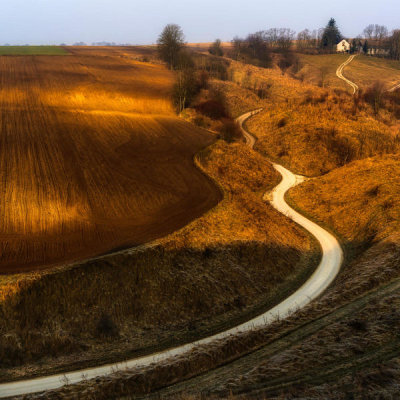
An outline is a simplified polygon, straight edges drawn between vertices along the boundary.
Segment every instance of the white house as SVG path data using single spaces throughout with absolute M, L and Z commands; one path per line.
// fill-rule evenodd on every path
M 337 44 L 337 52 L 349 52 L 350 50 L 350 43 L 343 39 L 342 41 Z

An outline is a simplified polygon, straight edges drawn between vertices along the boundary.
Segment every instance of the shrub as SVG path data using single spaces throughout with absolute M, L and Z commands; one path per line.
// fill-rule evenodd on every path
M 278 128 L 281 128 L 287 125 L 287 119 L 288 118 L 284 117 L 280 119 L 277 124 Z
M 221 41 L 220 39 L 216 39 L 214 43 L 210 46 L 208 50 L 210 54 L 217 56 L 223 56 L 223 51 L 221 45 Z
M 195 107 L 196 110 L 212 119 L 217 120 L 223 118 L 227 118 L 228 116 L 227 112 L 223 103 L 217 99 L 211 99 L 201 103 Z
M 96 329 L 99 336 L 108 337 L 113 337 L 117 335 L 118 331 L 116 326 L 109 315 L 105 313 L 103 313 L 98 321 Z
M 270 90 L 272 86 L 272 83 L 270 83 L 262 82 L 261 84 L 257 84 L 257 85 L 254 91 L 256 94 L 260 99 L 264 99 L 268 98 L 270 94 Z
M 242 137 L 242 134 L 239 126 L 234 120 L 225 118 L 223 121 L 223 124 L 220 130 L 221 138 L 227 142 L 230 143 Z
M 366 195 L 370 197 L 376 197 L 378 195 L 379 191 L 379 185 L 376 185 L 374 186 L 368 190 L 367 189 Z
M 209 76 L 208 72 L 204 70 L 203 70 L 198 73 L 198 85 L 199 89 L 206 89 L 208 88 Z
M 376 81 L 373 85 L 366 89 L 363 96 L 365 101 L 372 106 L 373 109 L 375 114 L 378 114 L 380 109 L 383 105 L 383 100 L 385 88 L 384 84 L 380 81 Z
M 298 57 L 292 52 L 284 52 L 278 62 L 278 67 L 280 68 L 283 75 L 285 74 L 286 70 L 295 64 L 298 63 Z
M 348 326 L 355 330 L 360 331 L 366 331 L 367 329 L 367 325 L 366 321 L 357 319 L 353 320 L 348 322 Z

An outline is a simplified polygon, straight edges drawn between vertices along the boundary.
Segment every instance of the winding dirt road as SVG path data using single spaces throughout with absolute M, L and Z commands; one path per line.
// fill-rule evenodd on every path
M 349 85 L 351 86 L 353 90 L 353 94 L 354 94 L 358 91 L 359 87 L 356 84 L 345 77 L 343 75 L 343 71 L 346 66 L 353 61 L 353 59 L 357 56 L 355 55 L 351 55 L 348 59 L 337 68 L 336 73 L 337 77 L 343 80 Z
M 321 246 L 322 252 L 321 262 L 311 277 L 294 293 L 282 302 L 268 311 L 249 321 L 226 331 L 200 340 L 154 354 L 118 363 L 55 375 L 26 380 L 0 384 L 0 397 L 2 398 L 44 391 L 58 388 L 67 383 L 72 384 L 100 376 L 108 375 L 118 370 L 129 368 L 145 366 L 166 360 L 177 355 L 181 355 L 191 351 L 197 346 L 207 344 L 241 332 L 249 331 L 266 325 L 277 319 L 286 317 L 300 308 L 305 306 L 318 296 L 332 283 L 339 271 L 343 258 L 343 252 L 336 238 L 324 229 L 292 209 L 286 202 L 284 198 L 286 191 L 303 181 L 304 177 L 295 175 L 284 167 L 273 163 L 274 168 L 282 174 L 282 182 L 270 193 L 266 193 L 264 199 L 270 199 L 272 205 L 279 211 L 284 214 L 303 227 L 316 237 Z M 255 138 L 243 129 L 242 125 L 247 119 L 261 110 L 257 110 L 245 114 L 237 119 L 241 127 L 247 143 L 253 149 L 255 142 Z

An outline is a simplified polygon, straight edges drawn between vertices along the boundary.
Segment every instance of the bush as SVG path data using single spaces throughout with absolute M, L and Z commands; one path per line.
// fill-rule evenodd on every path
M 97 324 L 97 332 L 99 336 L 108 337 L 112 337 L 117 336 L 118 332 L 117 328 L 115 324 L 109 315 L 105 313 L 103 313 L 100 318 Z
M 351 161 L 355 159 L 356 155 L 356 149 L 354 145 L 348 137 L 342 136 L 339 135 L 336 129 L 319 129 L 317 134 L 317 138 L 324 144 L 328 152 L 335 155 L 337 159 L 338 166 L 342 166 Z
M 287 122 L 287 121 L 286 117 L 284 117 L 280 119 L 277 124 L 278 128 L 282 128 L 282 127 L 286 126 Z
M 177 109 L 179 113 L 183 111 L 187 106 L 189 106 L 193 99 L 195 97 L 199 90 L 198 82 L 195 75 L 194 71 L 191 67 L 186 69 L 180 70 L 177 73 L 176 82 L 173 89 L 173 102 Z
M 278 62 L 278 66 L 281 70 L 283 75 L 285 74 L 286 70 L 295 64 L 298 63 L 298 57 L 292 52 L 284 52 Z
M 209 76 L 208 72 L 203 70 L 198 73 L 198 85 L 199 89 L 206 89 L 208 88 Z
M 384 83 L 380 81 L 376 81 L 373 85 L 366 89 L 363 96 L 365 101 L 372 106 L 373 109 L 375 114 L 378 114 L 380 109 L 383 105 L 383 100 L 385 89 Z
M 232 143 L 233 141 L 238 139 L 242 137 L 242 133 L 240 128 L 239 126 L 234 120 L 230 119 L 223 119 L 223 124 L 220 130 L 221 139 L 225 140 L 228 143 Z
M 209 53 L 215 56 L 223 56 L 223 51 L 221 45 L 221 41 L 222 40 L 218 39 L 208 48 Z
M 224 104 L 216 99 L 211 99 L 199 104 L 195 108 L 197 111 L 210 118 L 216 120 L 223 118 L 227 118 L 228 116 L 227 112 L 225 108 Z
M 367 329 L 367 322 L 363 320 L 356 319 L 348 322 L 348 326 L 355 330 L 360 331 L 366 331 Z

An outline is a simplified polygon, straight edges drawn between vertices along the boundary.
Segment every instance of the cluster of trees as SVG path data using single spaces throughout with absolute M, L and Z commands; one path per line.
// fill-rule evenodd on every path
M 181 27 L 175 24 L 168 24 L 164 29 L 160 35 L 157 42 L 159 55 L 162 60 L 165 61 L 171 70 L 175 70 L 177 74 L 176 82 L 174 88 L 173 98 L 178 111 L 180 112 L 189 105 L 191 101 L 198 91 L 197 79 L 196 78 L 193 59 L 190 54 L 185 50 L 185 39 Z
M 365 39 L 369 39 L 370 40 L 372 39 L 380 41 L 387 37 L 388 37 L 388 30 L 386 26 L 375 24 L 369 24 L 363 31 L 363 35 Z
M 396 30 L 394 30 L 388 40 L 389 48 L 389 55 L 392 59 L 399 60 L 400 60 L 400 29 Z
M 245 38 L 235 37 L 232 42 L 233 47 L 231 55 L 233 59 L 251 64 L 262 67 L 269 67 L 271 63 L 271 59 L 270 50 L 267 43 L 264 39 L 262 32 L 255 32 L 257 33 L 250 34 Z
M 321 40 L 324 29 L 320 28 L 312 31 L 306 29 L 298 33 L 297 36 L 296 46 L 298 51 L 305 52 L 315 49 L 320 47 Z
M 366 51 L 368 48 L 372 49 L 372 54 L 387 56 L 390 58 L 397 60 L 400 60 L 400 30 L 393 30 L 390 34 L 386 26 L 377 24 L 369 24 L 363 31 L 363 36 L 365 39 L 364 46 Z
M 297 37 L 296 46 L 297 50 L 301 52 L 310 52 L 314 53 L 319 52 L 329 52 L 336 51 L 335 45 L 340 42 L 343 38 L 343 37 L 336 23 L 335 19 L 331 18 L 328 23 L 326 27 L 311 31 L 306 29 L 298 33 Z
M 398 60 L 400 59 L 400 30 L 394 30 L 390 35 L 387 26 L 376 24 L 369 24 L 363 31 L 361 35 L 349 41 L 351 45 L 350 53 L 355 53 L 361 51 L 367 54 L 386 56 Z M 343 37 L 335 21 L 332 17 L 325 28 L 312 31 L 305 29 L 297 34 L 296 46 L 297 51 L 314 53 L 321 52 L 336 52 L 336 44 L 340 42 Z
M 157 42 L 159 55 L 162 60 L 166 62 L 170 69 L 176 71 L 176 81 L 173 91 L 173 99 L 179 113 L 191 104 L 191 102 L 201 89 L 207 88 L 208 82 L 210 76 L 218 79 L 225 80 L 228 78 L 227 65 L 227 61 L 216 57 L 208 57 L 194 54 L 186 48 L 184 35 L 182 30 L 177 24 L 169 24 L 164 29 L 160 35 Z M 211 52 L 218 56 L 222 55 L 221 40 L 216 40 L 210 48 Z
M 279 51 L 288 51 L 292 46 L 295 36 L 295 31 L 287 28 L 272 28 L 261 32 L 264 39 L 268 44 L 270 48 L 275 49 Z
M 287 69 L 293 57 L 288 55 L 292 48 L 295 35 L 295 32 L 287 28 L 272 28 L 270 29 L 250 34 L 245 38 L 235 37 L 232 42 L 233 46 L 232 53 L 231 55 L 233 59 L 246 62 L 247 63 L 262 67 L 270 67 L 272 62 L 271 53 L 276 52 L 283 53 L 282 60 L 283 69 Z

